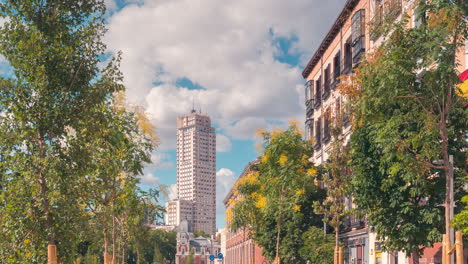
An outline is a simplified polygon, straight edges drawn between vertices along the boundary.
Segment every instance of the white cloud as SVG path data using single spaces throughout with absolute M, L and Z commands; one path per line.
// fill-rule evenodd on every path
M 173 161 L 172 163 L 170 160 L 170 155 L 166 153 L 154 152 L 151 154 L 151 158 L 152 164 L 146 168 L 149 169 L 170 169 L 174 167 Z
M 151 173 L 147 173 L 140 177 L 140 183 L 141 185 L 154 187 L 160 183 L 159 179 Z
M 172 200 L 177 199 L 178 196 L 177 191 L 177 184 L 173 184 L 169 186 L 168 191 L 168 196 L 169 200 Z
M 117 5 L 115 1 L 113 0 L 104 0 L 104 3 L 107 9 L 108 10 L 106 11 L 111 13 L 117 10 Z
M 149 112 L 156 117 L 156 125 L 162 141 L 161 149 L 173 149 L 175 145 L 175 117 L 188 113 L 191 108 L 193 98 L 197 98 L 204 112 L 210 115 L 224 135 L 237 139 L 251 139 L 258 127 L 264 126 L 271 120 L 282 122 L 303 114 L 303 81 L 301 75 L 302 67 L 293 67 L 275 60 L 280 51 L 274 39 L 297 37 L 291 48 L 292 52 L 303 55 L 300 60 L 305 63 L 310 57 L 337 15 L 339 9 L 343 6 L 344 0 L 317 1 L 305 0 L 243 0 L 233 1 L 203 0 L 198 1 L 188 0 L 148 0 L 130 5 L 115 13 L 109 20 L 109 31 L 105 38 L 111 51 L 122 50 L 124 58 L 121 66 L 130 99 L 146 105 Z M 186 78 L 201 86 L 205 90 L 191 90 L 186 87 L 176 87 L 176 81 L 181 78 Z
M 229 138 L 224 135 L 218 133 L 217 135 L 216 133 L 216 151 L 219 152 L 228 152 L 231 150 L 232 144 Z
M 258 117 L 247 117 L 237 122 L 235 122 L 226 126 L 225 127 L 226 134 L 235 139 L 239 139 L 243 140 L 250 139 L 254 139 L 256 135 L 256 131 L 259 129 L 268 129 L 269 125 L 266 120 Z
M 225 168 L 221 168 L 216 174 L 217 183 L 216 190 L 216 196 L 217 214 L 223 214 L 225 210 L 224 206 L 223 201 L 227 194 L 231 189 L 236 180 L 236 178 L 234 174 L 234 172 L 229 169 Z

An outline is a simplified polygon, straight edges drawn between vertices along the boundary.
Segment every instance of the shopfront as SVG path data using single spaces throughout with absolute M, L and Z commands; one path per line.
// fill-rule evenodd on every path
M 355 237 L 342 238 L 342 242 L 344 246 L 344 264 L 369 264 L 368 255 L 369 257 L 369 239 L 367 234 Z

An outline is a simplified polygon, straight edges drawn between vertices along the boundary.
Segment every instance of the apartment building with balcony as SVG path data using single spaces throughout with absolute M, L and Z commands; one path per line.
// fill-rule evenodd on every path
M 417 27 L 421 22 L 415 12 L 416 0 L 347 0 L 341 12 L 303 71 L 302 75 L 305 80 L 305 105 L 306 109 L 305 136 L 314 142 L 314 151 L 310 159 L 317 165 L 327 162 L 331 139 L 330 130 L 330 116 L 342 118 L 343 133 L 348 142 L 351 132 L 350 123 L 344 107 L 346 99 L 337 91 L 340 76 L 350 74 L 354 68 L 358 66 L 365 53 L 379 46 L 384 42 L 386 37 L 382 29 L 384 21 L 400 20 L 405 13 L 410 17 L 407 27 Z M 344 263 L 349 264 L 402 264 L 408 261 L 402 252 L 382 252 L 379 241 L 376 240 L 376 235 L 371 232 L 365 220 L 349 217 L 344 220 L 344 224 L 341 230 L 340 239 L 344 246 Z M 458 58 L 460 73 L 467 68 L 468 54 L 468 49 L 460 50 Z M 439 263 L 440 259 L 436 253 L 428 257 L 426 253 L 419 263 Z M 352 198 L 346 198 L 346 208 L 353 208 Z
M 342 112 L 345 98 L 337 91 L 340 76 L 350 74 L 359 63 L 365 52 L 371 49 L 370 31 L 368 27 L 369 19 L 372 15 L 372 5 L 376 4 L 374 0 L 348 0 L 343 9 L 322 42 L 320 46 L 308 63 L 302 74 L 306 81 L 305 87 L 306 123 L 306 137 L 314 141 L 314 150 L 311 160 L 314 164 L 319 165 L 327 162 L 331 139 L 330 118 Z M 375 238 L 371 233 L 365 220 L 349 217 L 344 220 L 344 224 L 341 229 L 340 239 L 344 246 L 344 263 L 349 264 L 372 264 L 377 263 L 394 264 L 399 261 L 388 262 L 382 261 L 382 256 L 376 257 L 377 250 Z M 349 120 L 346 115 L 340 115 L 343 120 L 343 133 L 349 141 L 351 130 Z M 349 197 L 346 201 L 347 208 L 353 207 L 351 200 Z M 401 257 L 397 253 L 397 258 Z
M 262 249 L 249 237 L 249 232 L 244 230 L 240 229 L 236 232 L 232 232 L 228 230 L 226 231 L 225 256 L 225 264 L 267 264 L 271 263 L 262 254 Z M 226 208 L 226 211 L 230 209 L 234 201 L 239 198 L 231 189 L 226 196 L 223 202 Z M 251 171 L 251 167 L 259 163 L 257 160 L 251 162 L 245 167 L 238 180 L 246 175 Z M 226 222 L 227 226 L 229 226 L 229 222 Z

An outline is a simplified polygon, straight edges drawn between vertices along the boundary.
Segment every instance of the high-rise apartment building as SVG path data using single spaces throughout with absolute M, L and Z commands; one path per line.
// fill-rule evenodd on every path
M 187 219 L 190 231 L 203 231 L 211 234 L 215 234 L 216 230 L 216 140 L 215 130 L 211 125 L 210 117 L 199 114 L 192 110 L 191 114 L 177 118 L 177 184 L 178 200 L 169 202 L 165 205 L 167 209 L 166 224 L 175 225 L 179 225 L 182 220 Z

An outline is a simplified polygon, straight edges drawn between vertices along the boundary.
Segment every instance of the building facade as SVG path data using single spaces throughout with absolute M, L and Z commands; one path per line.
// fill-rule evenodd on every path
M 348 141 L 351 133 L 350 122 L 343 108 L 344 99 L 337 90 L 340 76 L 348 74 L 357 66 L 365 53 L 381 45 L 385 38 L 380 29 L 385 20 L 400 20 L 405 13 L 409 16 L 408 27 L 416 27 L 421 23 L 415 13 L 416 0 L 348 0 L 338 17 L 303 71 L 302 76 L 306 80 L 305 89 L 305 103 L 306 109 L 305 136 L 314 142 L 314 151 L 310 160 L 317 165 L 327 162 L 331 138 L 329 118 L 333 115 L 344 112 L 342 116 L 344 125 L 343 132 Z M 382 252 L 379 241 L 376 240 L 376 235 L 371 233 L 365 220 L 350 217 L 345 220 L 343 231 L 339 236 L 345 247 L 344 254 L 344 263 L 349 264 L 390 264 L 407 263 L 408 260 L 402 252 Z M 468 48 L 460 51 L 458 58 L 460 73 L 467 68 L 466 63 L 468 59 Z M 440 263 L 438 255 L 431 257 L 420 258 L 420 263 Z M 347 208 L 353 208 L 352 199 L 348 198 L 345 203 Z
M 182 220 L 187 219 L 190 231 L 202 231 L 214 235 L 216 231 L 216 141 L 215 129 L 211 125 L 211 120 L 208 116 L 196 113 L 193 109 L 191 114 L 177 118 L 177 143 L 176 148 L 177 158 L 177 189 L 178 199 L 167 203 L 166 225 L 179 225 Z
M 193 222 L 193 202 L 191 201 L 183 200 L 175 199 L 177 200 L 170 201 L 166 203 L 166 207 L 165 224 L 168 226 L 178 226 L 182 220 L 186 220 L 191 223 Z
M 228 230 L 226 231 L 225 260 L 225 264 L 270 264 L 267 258 L 262 255 L 262 250 L 250 237 L 248 231 L 242 230 L 240 229 L 236 232 L 232 232 Z M 223 202 L 226 208 L 226 211 L 230 210 L 231 206 L 233 205 L 233 201 L 239 198 L 231 190 L 225 198 Z M 243 171 L 239 178 L 239 179 L 243 177 L 248 174 L 251 170 L 251 166 L 258 164 L 258 161 L 253 161 L 248 164 Z M 229 221 L 225 224 L 229 227 Z
M 200 237 L 195 237 L 193 233 L 188 231 L 189 225 L 186 220 L 182 220 L 179 225 L 178 229 L 176 249 L 176 264 L 187 264 L 191 261 L 191 263 L 196 264 L 201 264 L 222 263 L 223 259 L 216 258 L 220 252 L 221 254 L 220 245 L 217 241 L 212 238 Z M 210 255 L 217 256 L 212 262 L 210 259 Z

